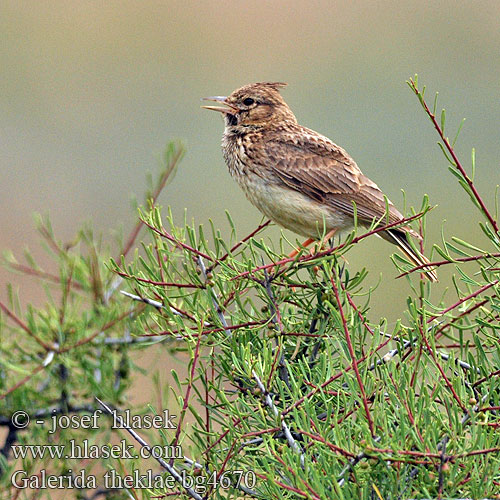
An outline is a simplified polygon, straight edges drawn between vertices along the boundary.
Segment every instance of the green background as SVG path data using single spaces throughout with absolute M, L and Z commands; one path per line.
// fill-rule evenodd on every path
M 332 1 L 178 1 L 2 1 L 0 5 L 0 201 L 0 248 L 11 248 L 19 255 L 25 245 L 36 248 L 32 212 L 50 213 L 56 234 L 68 241 L 83 222 L 91 219 L 111 242 L 110 228 L 130 228 L 136 214 L 130 209 L 131 194 L 143 195 L 146 171 L 154 170 L 166 141 L 178 137 L 187 144 L 188 153 L 175 178 L 160 200 L 163 205 L 171 205 L 181 225 L 184 207 L 200 224 L 212 219 L 229 235 L 224 209 L 229 209 L 242 237 L 262 219 L 229 176 L 221 156 L 220 141 L 223 125 L 219 116 L 200 109 L 200 97 L 227 93 L 248 82 L 285 80 L 290 86 L 282 92 L 301 123 L 326 135 L 349 151 L 361 168 L 401 208 L 403 188 L 410 203 L 418 206 L 425 192 L 438 207 L 428 217 L 429 243 L 439 242 L 443 218 L 446 232 L 480 244 L 482 239 L 471 204 L 466 203 L 436 144 L 437 136 L 404 81 L 416 72 L 428 86 L 431 103 L 434 90 L 440 90 L 440 103 L 448 109 L 448 130 L 452 138 L 462 117 L 468 118 L 456 149 L 469 169 L 471 147 L 477 147 L 477 185 L 492 208 L 495 185 L 499 183 L 500 49 L 500 2 Z M 349 255 L 349 266 L 354 270 L 366 264 L 375 283 L 381 271 L 385 278 L 374 304 L 375 313 L 397 318 L 408 290 L 403 280 L 394 280 L 396 272 L 389 258 L 392 247 L 371 237 Z M 26 278 L 15 278 L 25 302 L 41 300 Z M 0 297 L 4 298 L 8 273 L 0 270 Z M 450 284 L 448 271 L 440 271 L 440 291 Z M 264 234 L 276 241 L 280 232 L 273 227 Z

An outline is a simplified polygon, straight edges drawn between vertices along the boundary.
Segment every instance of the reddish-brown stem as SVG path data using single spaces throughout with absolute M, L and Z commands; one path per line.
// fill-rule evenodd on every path
M 444 324 L 437 330 L 435 334 L 435 338 L 437 339 L 442 336 L 442 332 L 446 329 L 453 325 L 453 323 L 462 318 L 470 314 L 475 310 L 485 305 L 490 299 L 487 298 L 475 304 L 455 317 L 450 321 Z
M 47 242 L 56 254 L 60 256 L 64 254 L 64 251 L 54 239 L 49 229 L 44 225 L 43 224 L 40 228 L 40 232 Z
M 427 212 L 422 212 L 413 216 L 405 218 L 393 223 L 378 227 L 361 235 L 354 238 L 349 242 L 345 242 L 335 247 L 310 255 L 303 255 L 298 258 L 286 258 L 270 264 L 259 266 L 251 270 L 239 274 L 231 279 L 231 281 L 243 278 L 262 270 L 274 268 L 281 268 L 277 275 L 285 273 L 287 269 L 281 267 L 285 264 L 292 263 L 292 262 L 305 263 L 335 253 L 344 248 L 349 244 L 353 244 L 375 234 L 377 234 L 397 226 L 406 225 L 406 224 L 423 216 Z
M 255 475 L 261 479 L 267 481 L 271 481 L 275 484 L 284 489 L 292 492 L 302 497 L 307 499 L 311 498 L 310 494 L 304 491 L 294 487 L 287 485 L 275 478 L 273 478 L 263 474 L 255 472 Z M 312 497 L 315 500 L 320 500 L 320 497 L 315 495 Z
M 143 220 L 142 222 L 154 232 L 160 236 L 172 242 L 177 246 L 182 248 L 200 257 L 202 257 L 210 261 L 214 262 L 214 259 L 210 256 L 188 245 L 173 237 L 171 234 L 164 230 L 162 232 L 155 227 L 147 222 Z
M 358 383 L 361 393 L 368 424 L 373 438 L 375 435 L 374 428 L 364 387 L 358 367 L 358 363 L 352 342 L 349 330 L 342 306 L 342 302 L 339 295 L 337 287 L 333 278 L 331 278 L 331 282 L 341 318 L 348 348 L 351 358 L 352 364 Z
M 340 280 L 340 285 L 345 294 L 348 301 L 352 308 L 355 310 L 363 325 L 373 338 L 374 332 L 372 328 L 368 325 L 365 318 L 352 299 L 351 295 L 349 294 L 341 281 Z
M 319 495 L 315 492 L 311 486 L 301 477 L 299 477 L 294 469 L 285 463 L 283 459 L 278 455 L 275 452 L 271 451 L 272 454 L 279 463 L 288 470 L 288 471 L 294 478 L 302 483 L 313 496 L 313 498 L 318 498 L 318 500 L 320 499 Z
M 229 450 L 221 466 L 217 472 L 217 478 L 221 476 L 224 472 L 228 463 L 229 459 L 233 456 L 233 451 L 236 445 L 236 441 L 233 441 Z M 210 497 L 210 493 L 212 490 L 214 486 L 212 485 L 209 491 L 207 498 Z
M 209 451 L 219 444 L 227 435 L 230 431 L 229 429 L 228 429 L 221 434 L 212 445 L 207 448 L 203 453 L 207 455 Z M 234 419 L 233 418 L 232 427 L 235 428 L 241 424 L 242 420 L 246 420 L 248 417 L 248 415 L 242 418 Z
M 4 399 L 7 396 L 30 380 L 32 377 L 45 368 L 45 364 L 40 364 L 42 365 L 37 366 L 33 371 L 20 381 L 18 382 L 4 393 L 0 395 L 0 400 Z
M 479 295 L 490 288 L 496 286 L 500 281 L 498 279 L 485 285 L 480 288 L 474 292 L 461 299 L 454 304 L 443 310 L 443 311 L 436 315 L 431 316 L 427 321 L 427 324 L 431 323 L 434 320 L 446 314 L 452 310 L 459 306 L 465 302 Z
M 156 281 L 135 276 L 132 276 L 125 272 L 121 271 L 114 271 L 120 276 L 128 279 L 132 279 L 144 283 L 152 285 L 166 287 L 186 288 L 203 289 L 207 287 L 202 284 L 183 283 L 173 282 Z
M 57 284 L 61 284 L 61 279 L 60 277 L 47 272 L 36 269 L 31 267 L 16 263 L 9 263 L 8 266 L 26 275 L 38 277 Z M 72 281 L 71 284 L 72 287 L 81 290 L 83 289 L 82 285 L 76 282 Z
M 445 260 L 427 263 L 416 266 L 405 272 L 398 275 L 397 278 L 403 277 L 421 269 L 428 268 L 439 267 L 443 265 L 452 264 L 459 262 L 469 262 L 481 260 L 483 259 L 500 257 L 500 253 L 492 253 L 490 254 L 478 255 L 466 257 L 457 258 L 452 260 Z
M 196 367 L 199 357 L 199 351 L 202 337 L 200 332 L 199 334 L 195 350 L 191 364 L 191 368 L 184 398 L 183 405 L 178 422 L 174 439 L 173 443 L 174 447 L 178 445 L 179 440 L 182 427 L 187 410 L 189 406 L 189 401 L 193 383 L 195 376 L 195 371 Z M 173 465 L 174 461 L 174 457 L 172 457 L 170 461 L 170 465 Z
M 421 442 L 424 443 L 424 440 L 417 426 L 412 412 L 405 398 L 399 398 L 400 402 L 401 401 L 405 408 L 407 412 L 408 417 L 411 424 L 414 428 Z M 389 372 L 389 376 L 393 384 L 396 393 L 398 393 L 397 389 L 398 389 L 393 377 Z
M 185 152 L 180 148 L 175 156 L 171 160 L 165 169 L 164 173 L 157 187 L 152 196 L 152 205 L 154 206 L 161 192 L 165 186 L 171 173 L 175 168 Z M 124 257 L 128 254 L 132 247 L 143 225 L 143 221 L 139 220 L 131 232 L 122 252 L 121 253 Z M 119 261 L 120 256 L 117 257 L 116 261 Z
M 115 319 L 110 321 L 90 335 L 73 344 L 59 349 L 55 349 L 55 352 L 59 354 L 66 352 L 92 341 L 100 334 L 105 331 L 114 326 L 125 318 L 130 316 L 141 311 L 145 308 L 145 304 L 140 304 L 140 306 L 131 311 L 125 311 Z
M 437 121 L 436 116 L 430 110 L 422 94 L 417 87 L 413 79 L 410 79 L 410 87 L 418 97 L 425 111 L 431 120 L 443 143 L 450 154 L 456 167 L 462 175 L 487 219 L 488 219 L 497 234 L 499 230 L 497 223 L 487 208 L 477 190 L 472 180 L 468 175 L 457 156 L 453 148 L 441 127 Z
M 265 435 L 266 434 L 273 434 L 282 430 L 281 427 L 273 427 L 275 428 L 270 428 L 258 431 L 254 431 L 246 433 L 242 435 L 241 435 L 240 439 L 244 439 L 253 438 L 257 436 Z
M 304 401 L 309 399 L 313 396 L 318 392 L 326 387 L 339 378 L 347 373 L 352 369 L 352 365 L 347 366 L 345 370 L 338 372 L 332 376 L 320 385 L 315 387 L 308 393 L 300 398 L 282 411 L 282 415 L 286 415 L 295 408 L 299 407 Z M 375 351 L 372 351 L 358 360 L 358 364 L 364 362 L 368 357 L 382 349 L 393 340 L 391 336 L 384 342 L 376 347 Z
M 500 375 L 500 369 L 489 374 L 489 375 L 478 380 L 471 386 L 474 387 L 474 388 L 483 383 L 486 381 L 490 380 L 493 377 Z
M 268 378 L 266 382 L 266 390 L 269 391 L 271 387 L 274 374 L 282 356 L 282 348 L 279 344 L 275 351 L 271 368 Z
M 483 449 L 479 450 L 475 450 L 461 454 L 450 457 L 453 460 L 470 456 L 485 455 L 491 453 L 497 453 L 500 451 L 500 447 L 495 447 L 493 448 Z
M 478 412 L 491 411 L 498 411 L 500 410 L 500 406 L 492 406 L 488 407 L 485 407 L 477 410 Z
M 30 336 L 34 340 L 47 351 L 55 350 L 55 347 L 50 345 L 42 340 L 19 318 L 11 311 L 0 301 L 0 309 L 12 320 Z
M 229 325 L 226 327 L 220 327 L 201 331 L 201 335 L 208 335 L 214 333 L 222 332 L 226 330 L 235 330 L 248 327 L 255 326 L 260 326 L 264 325 L 268 323 L 268 321 L 253 321 L 234 325 Z M 153 337 L 157 336 L 174 335 L 180 333 L 185 333 L 187 330 L 173 330 L 169 331 L 164 331 L 148 334 L 142 336 L 149 336 Z
M 428 341 L 425 333 L 420 322 L 419 321 L 418 326 L 422 339 L 425 344 L 428 351 L 445 382 L 453 396 L 453 397 L 457 402 L 460 407 L 465 413 L 469 413 L 467 409 L 460 399 L 453 386 L 446 375 L 441 365 L 438 361 L 433 350 L 432 349 Z
M 419 347 L 417 355 L 417 360 L 414 364 L 414 368 L 410 381 L 410 387 L 414 388 L 417 378 L 417 374 L 419 369 L 420 363 L 420 359 L 422 354 L 423 348 L 423 347 L 422 343 Z M 416 356 L 412 356 L 412 361 L 415 357 Z M 410 348 L 411 350 L 411 345 Z
M 422 452 L 410 450 L 401 450 L 383 449 L 372 447 L 367 447 L 368 451 L 372 452 L 388 454 L 412 456 L 416 457 L 429 458 L 437 458 L 437 459 L 441 458 L 441 454 L 439 453 L 426 452 Z
M 305 430 L 297 429 L 296 433 L 302 434 L 306 436 L 315 441 L 319 442 L 323 444 L 332 450 L 341 455 L 350 458 L 354 458 L 356 455 L 332 443 L 327 441 L 326 439 L 319 435 L 311 433 Z
M 229 252 L 225 254 L 220 258 L 213 264 L 207 268 L 207 272 L 211 271 L 218 265 L 226 260 L 229 256 L 232 253 L 243 244 L 254 236 L 271 223 L 271 220 L 268 220 L 263 223 L 258 226 L 258 227 L 232 247 Z

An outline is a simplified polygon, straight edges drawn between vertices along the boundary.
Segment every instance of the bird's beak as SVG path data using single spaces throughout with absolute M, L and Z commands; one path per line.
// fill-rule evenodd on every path
M 234 114 L 237 112 L 237 108 L 227 103 L 227 96 L 213 96 L 202 98 L 202 100 L 223 103 L 226 107 L 214 106 L 202 106 L 202 108 L 228 114 Z

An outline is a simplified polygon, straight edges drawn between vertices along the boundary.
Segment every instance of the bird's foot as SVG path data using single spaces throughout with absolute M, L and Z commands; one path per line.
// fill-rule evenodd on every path
M 304 248 L 306 248 L 314 242 L 315 240 L 311 238 L 309 238 L 303 242 L 300 246 L 299 248 L 295 249 L 291 252 L 288 254 L 288 258 L 291 259 L 297 256 L 300 251 Z

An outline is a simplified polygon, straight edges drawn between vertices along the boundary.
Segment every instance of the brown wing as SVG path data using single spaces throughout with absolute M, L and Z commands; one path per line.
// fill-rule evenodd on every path
M 386 211 L 386 201 L 378 186 L 364 175 L 351 157 L 341 148 L 325 137 L 303 127 L 297 127 L 299 129 L 268 136 L 265 145 L 267 164 L 288 187 L 300 191 L 314 199 L 350 215 L 354 215 L 353 203 L 355 201 L 358 219 L 365 223 L 371 223 L 373 219 L 383 217 Z M 388 200 L 389 211 L 388 218 L 389 223 L 397 222 L 404 217 Z

